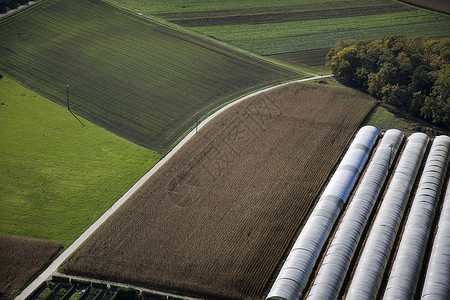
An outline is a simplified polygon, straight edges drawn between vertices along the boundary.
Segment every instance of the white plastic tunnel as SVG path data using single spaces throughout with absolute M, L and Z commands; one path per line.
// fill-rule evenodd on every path
M 390 254 L 405 210 L 406 204 L 408 200 L 427 147 L 429 139 L 424 133 L 414 133 L 409 138 L 400 159 L 385 195 L 360 257 L 348 291 L 346 299 L 355 299 L 359 300 L 366 299 L 376 299 Z
M 390 169 L 403 140 L 404 136 L 402 132 L 392 128 L 385 133 L 360 183 L 343 219 L 340 224 L 336 233 L 326 254 L 307 298 L 309 300 L 324 300 L 328 299 L 333 300 L 338 298 L 344 280 L 366 224 L 383 186 L 388 177 Z
M 358 132 L 316 205 L 312 213 L 301 232 L 288 256 L 269 293 L 267 299 L 273 299 L 295 300 L 302 297 L 302 293 L 306 285 L 323 246 L 337 218 L 355 185 L 369 157 L 370 153 L 378 138 L 379 134 L 379 130 L 372 126 L 363 126 Z
M 447 171 L 450 147 L 450 137 L 446 136 L 438 136 L 434 141 L 427 159 L 412 205 L 388 281 L 383 299 L 414 299 L 422 264 L 432 225 L 435 214 Z
M 450 180 L 447 184 L 447 188 L 441 213 L 439 219 L 437 232 L 433 242 L 432 249 L 424 282 L 421 299 L 426 300 L 446 300 L 450 299 Z

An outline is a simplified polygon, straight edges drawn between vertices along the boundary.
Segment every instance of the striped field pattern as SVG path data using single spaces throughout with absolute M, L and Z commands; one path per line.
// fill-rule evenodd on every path
M 339 39 L 376 39 L 385 34 L 402 34 L 408 36 L 422 35 L 436 37 L 449 36 L 450 24 L 450 16 L 422 9 L 393 0 L 317 0 L 241 1 L 237 0 L 221 1 L 193 1 L 177 0 L 171 1 L 157 0 L 149 2 L 145 0 L 113 0 L 143 13 L 156 16 L 197 32 L 217 39 L 238 47 L 263 55 L 270 55 L 283 61 L 302 66 L 307 66 L 324 71 L 326 48 L 330 49 Z
M 374 103 L 363 95 L 336 87 L 321 86 L 317 84 L 291 84 L 251 98 L 230 108 L 206 125 L 156 173 L 63 265 L 62 270 L 67 273 L 188 293 L 207 296 L 214 299 L 262 299 L 273 274 L 313 201 L 362 120 Z
M 100 0 L 49 0 L 40 2 L 16 14 L 0 19 L 0 70 L 32 89 L 37 91 L 53 101 L 66 105 L 66 85 L 69 84 L 69 99 L 72 110 L 91 121 L 142 146 L 164 153 L 201 117 L 221 105 L 253 90 L 301 76 L 297 73 L 234 51 L 206 40 L 159 25 L 144 18 L 114 7 Z

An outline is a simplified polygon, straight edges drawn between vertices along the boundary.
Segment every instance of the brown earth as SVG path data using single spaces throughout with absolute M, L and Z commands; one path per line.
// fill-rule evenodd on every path
M 267 292 L 289 244 L 298 233 L 303 220 L 332 170 L 364 118 L 376 102 L 362 94 L 339 87 L 314 84 L 298 83 L 282 87 L 249 99 L 227 110 L 201 130 L 152 177 L 61 267 L 65 273 L 134 284 L 213 298 L 255 299 L 263 297 Z
M 426 8 L 437 11 L 447 13 L 445 14 L 450 14 L 450 2 L 447 0 L 402 0 L 402 2 L 408 3 L 421 7 Z
M 38 271 L 42 269 L 61 248 L 61 245 L 51 242 L 10 236 L 4 235 L 0 235 L 0 298 L 5 297 L 9 297 L 19 292 L 21 288 L 36 275 Z
M 338 18 L 374 15 L 389 13 L 410 11 L 412 8 L 398 3 L 394 3 L 389 5 L 385 4 L 378 6 L 356 7 L 336 8 L 307 11 L 287 11 L 272 13 L 268 13 L 225 16 L 204 17 L 198 16 L 193 18 L 189 18 L 184 19 L 180 18 L 175 19 L 171 19 L 169 14 L 158 14 L 157 16 L 181 26 L 189 27 L 212 26 L 234 25 L 249 24 L 256 24 L 279 23 L 281 19 L 284 22 L 300 21 L 324 19 L 334 18 Z

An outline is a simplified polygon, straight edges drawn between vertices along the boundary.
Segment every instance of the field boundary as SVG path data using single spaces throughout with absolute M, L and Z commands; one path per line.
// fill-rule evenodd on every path
M 406 0 L 397 0 L 397 1 L 402 3 L 416 8 L 423 9 L 439 13 L 446 15 L 450 15 L 450 9 L 441 8 L 439 4 L 439 1 L 431 1 L 432 3 L 421 4 L 419 0 L 417 4 L 416 1 Z
M 156 164 L 142 177 L 117 201 L 98 219 L 74 242 L 59 256 L 30 284 L 14 299 L 19 300 L 26 299 L 37 288 L 50 277 L 53 273 L 57 271 L 60 265 L 81 246 L 81 244 L 85 241 L 121 206 L 155 173 L 185 144 L 195 135 L 197 131 L 203 127 L 214 118 L 229 108 L 249 98 L 282 86 L 294 83 L 332 77 L 332 75 L 325 75 L 323 76 L 317 76 L 291 81 L 257 91 L 240 98 L 235 101 L 230 103 L 218 110 L 200 123 L 184 137 L 182 141 L 175 146 L 171 151 Z
M 222 46 L 257 59 L 263 61 L 279 66 L 286 68 L 292 71 L 297 72 L 303 73 L 312 76 L 320 76 L 319 74 L 311 73 L 302 69 L 287 63 L 275 60 L 235 46 L 196 32 L 192 30 L 183 27 L 174 23 L 158 18 L 154 16 L 147 15 L 133 9 L 120 4 L 112 0 L 101 0 L 113 6 L 124 10 L 150 20 L 159 24 L 178 31 L 198 37 L 208 41 L 216 43 Z
M 20 5 L 15 9 L 10 9 L 12 10 L 5 12 L 7 13 L 0 13 L 0 19 L 14 14 L 19 12 L 25 9 L 25 8 L 29 8 L 31 6 L 40 2 L 42 2 L 39 0 L 32 0 L 26 4 Z
M 70 105 L 72 111 L 98 125 L 141 146 L 165 154 L 195 121 L 195 112 L 202 116 L 220 105 L 252 91 L 276 84 L 310 76 L 248 55 L 187 32 L 182 32 L 102 1 L 88 1 L 48 0 L 37 6 L 0 21 L 2 45 L 0 67 L 4 72 L 31 89 L 38 90 L 52 101 L 66 106 L 67 84 L 70 85 Z M 49 24 L 47 29 L 42 29 L 39 24 Z M 125 96 L 129 105 L 122 103 Z M 173 85 L 175 81 L 183 84 Z M 31 43 L 37 47 L 28 47 Z
M 116 282 L 114 281 L 96 279 L 88 277 L 69 275 L 57 272 L 56 271 L 53 275 L 58 278 L 67 278 L 73 285 L 73 282 L 89 282 L 93 285 L 106 285 L 104 286 L 123 288 L 131 289 L 145 293 L 149 293 L 156 296 L 172 297 L 167 299 L 177 298 L 177 300 L 182 298 L 178 298 L 183 296 L 182 300 L 203 300 L 203 298 L 194 297 L 177 294 L 167 291 L 160 291 L 152 289 L 140 287 L 135 285 Z

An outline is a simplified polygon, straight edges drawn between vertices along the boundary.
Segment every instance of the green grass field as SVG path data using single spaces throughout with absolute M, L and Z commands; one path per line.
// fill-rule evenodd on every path
M 364 125 L 371 125 L 377 127 L 379 130 L 384 131 L 394 128 L 400 130 L 408 136 L 418 130 L 414 130 L 419 124 L 413 120 L 404 118 L 400 116 L 395 115 L 394 113 L 390 111 L 386 108 L 381 106 L 378 106 L 368 115 Z
M 326 49 L 330 48 L 340 39 L 375 39 L 385 34 L 397 33 L 409 36 L 422 35 L 437 37 L 450 36 L 450 16 L 414 7 L 397 1 L 387 0 L 376 1 L 370 0 L 322 0 L 318 1 L 308 0 L 294 1 L 290 0 L 274 1 L 213 1 L 209 0 L 199 1 L 152 1 L 151 6 L 144 0 L 114 0 L 122 5 L 126 5 L 143 13 L 153 15 L 188 28 L 194 31 L 261 55 L 269 55 L 273 58 L 299 66 L 318 73 L 329 72 L 324 68 Z
M 68 246 L 162 157 L 157 153 L 129 142 L 85 120 L 80 118 L 84 126 L 66 109 L 25 88 L 10 78 L 5 76 L 0 81 L 0 233 L 45 239 L 61 243 Z
M 0 20 L 0 70 L 52 100 L 62 104 L 66 104 L 66 85 L 69 84 L 70 103 L 73 110 L 90 121 L 138 144 L 165 154 L 174 144 L 195 122 L 198 115 L 203 116 L 220 105 L 251 91 L 295 78 L 302 78 L 301 74 L 235 51 L 211 41 L 163 26 L 99 0 L 46 0 L 38 3 L 29 8 Z

